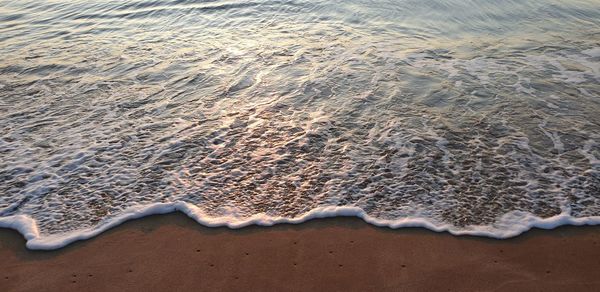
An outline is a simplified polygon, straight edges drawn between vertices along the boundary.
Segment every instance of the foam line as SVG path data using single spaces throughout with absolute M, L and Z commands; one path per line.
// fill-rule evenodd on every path
M 94 228 L 90 228 L 58 235 L 41 236 L 36 223 L 32 218 L 24 215 L 19 215 L 0 218 L 0 227 L 13 229 L 22 234 L 27 241 L 26 247 L 33 250 L 49 250 L 58 249 L 76 241 L 85 240 L 96 236 L 105 231 L 130 220 L 152 215 L 172 213 L 178 211 L 187 215 L 202 225 L 209 227 L 215 227 L 226 226 L 232 229 L 242 228 L 250 225 L 269 226 L 285 223 L 290 224 L 298 224 L 312 219 L 338 217 L 357 217 L 372 225 L 396 229 L 406 227 L 421 227 L 437 232 L 448 232 L 454 235 L 468 235 L 504 239 L 514 237 L 532 228 L 551 229 L 564 225 L 595 225 L 600 224 L 600 216 L 577 218 L 571 216 L 566 212 L 547 218 L 540 218 L 529 213 L 517 211 L 506 214 L 493 225 L 487 226 L 471 226 L 466 229 L 460 229 L 455 226 L 447 224 L 437 224 L 425 218 L 417 217 L 392 220 L 377 219 L 366 214 L 362 209 L 355 207 L 320 207 L 312 210 L 302 216 L 294 218 L 272 217 L 261 213 L 248 218 L 237 218 L 233 216 L 209 217 L 202 213 L 198 207 L 184 202 L 175 202 L 173 203 L 160 203 L 130 208 L 108 222 Z

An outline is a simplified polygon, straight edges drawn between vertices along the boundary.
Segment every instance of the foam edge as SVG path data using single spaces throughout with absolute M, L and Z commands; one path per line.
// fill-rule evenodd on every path
M 533 228 L 552 229 L 564 225 L 600 225 L 600 216 L 574 218 L 566 211 L 553 217 L 541 218 L 525 212 L 515 211 L 504 215 L 492 225 L 478 226 L 469 226 L 462 229 L 450 224 L 437 224 L 426 218 L 420 217 L 403 218 L 394 220 L 380 219 L 367 215 L 365 211 L 357 207 L 348 207 L 329 206 L 316 208 L 299 217 L 294 218 L 274 217 L 263 214 L 258 214 L 245 218 L 240 218 L 233 216 L 211 217 L 207 216 L 197 207 L 191 204 L 183 202 L 175 202 L 171 203 L 159 203 L 128 208 L 122 214 L 99 226 L 58 235 L 41 236 L 36 221 L 27 215 L 17 215 L 0 218 L 0 228 L 7 228 L 16 230 L 27 240 L 26 247 L 32 250 L 52 250 L 64 247 L 74 242 L 92 238 L 127 221 L 153 215 L 165 214 L 180 211 L 202 225 L 209 227 L 217 227 L 226 226 L 232 229 L 242 228 L 250 225 L 269 226 L 277 224 L 297 224 L 315 219 L 337 217 L 357 217 L 374 226 L 385 227 L 396 229 L 406 227 L 417 227 L 424 228 L 437 232 L 447 232 L 453 235 L 460 236 L 465 235 L 504 239 L 517 236 Z

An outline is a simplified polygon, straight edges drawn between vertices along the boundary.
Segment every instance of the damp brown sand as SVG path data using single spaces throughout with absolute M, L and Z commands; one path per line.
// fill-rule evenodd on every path
M 469 291 L 477 290 L 514 291 L 600 291 L 600 227 L 564 227 L 553 230 L 533 230 L 522 236 L 507 240 L 497 240 L 473 237 L 458 237 L 421 229 L 407 229 L 393 230 L 371 226 L 356 218 L 342 218 L 315 220 L 298 225 L 280 225 L 272 227 L 250 227 L 238 230 L 203 227 L 180 213 L 150 217 L 125 223 L 93 239 L 76 243 L 56 251 L 28 251 L 20 234 L 8 229 L 0 229 L 0 291 L 196 291 L 200 290 L 223 291 L 313 291 L 317 290 L 372 291 Z

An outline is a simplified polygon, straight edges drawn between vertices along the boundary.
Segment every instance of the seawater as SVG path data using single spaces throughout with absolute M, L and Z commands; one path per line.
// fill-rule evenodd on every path
M 205 225 L 239 227 L 252 224 L 298 223 L 314 217 L 358 216 L 373 224 L 392 227 L 423 226 L 433 230 L 504 238 L 516 235 L 532 227 L 550 228 L 563 224 L 596 224 L 600 222 L 600 2 L 593 0 L 393 0 L 303 1 L 274 0 L 54 1 L 0 0 L 0 225 L 23 232 L 30 248 L 54 248 L 94 235 L 125 220 L 150 214 L 182 211 Z

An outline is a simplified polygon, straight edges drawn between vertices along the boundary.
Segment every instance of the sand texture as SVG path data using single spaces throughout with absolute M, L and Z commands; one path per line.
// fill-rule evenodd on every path
M 168 214 L 128 222 L 93 239 L 76 243 L 56 251 L 28 251 L 20 235 L 13 230 L 0 229 L 0 291 L 600 291 L 600 227 L 564 227 L 553 230 L 533 230 L 522 236 L 507 241 L 473 237 L 458 237 L 421 229 L 405 229 L 395 230 L 373 227 L 356 218 L 342 218 L 315 220 L 299 225 L 280 225 L 272 227 L 250 227 L 238 230 L 203 227 L 181 214 Z

